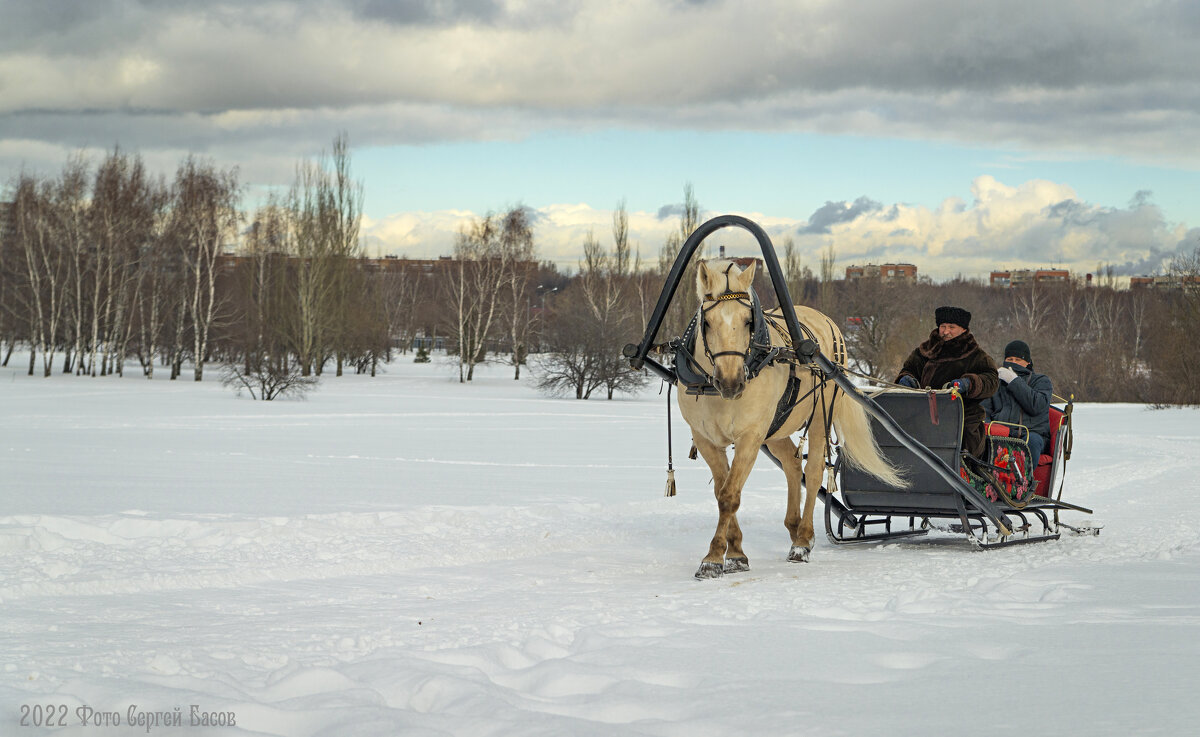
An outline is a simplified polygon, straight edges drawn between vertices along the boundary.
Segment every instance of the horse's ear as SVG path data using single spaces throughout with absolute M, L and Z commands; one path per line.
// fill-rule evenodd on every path
M 755 275 L 757 262 L 752 260 L 748 266 L 742 271 L 739 279 L 740 287 L 740 291 L 748 291 L 752 288 Z
M 706 261 L 698 261 L 697 278 L 697 289 L 701 300 L 707 295 L 712 293 L 713 279 L 713 275 L 710 270 Z

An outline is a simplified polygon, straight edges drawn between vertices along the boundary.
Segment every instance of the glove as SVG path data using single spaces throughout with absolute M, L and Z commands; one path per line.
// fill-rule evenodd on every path
M 970 379 L 964 376 L 950 382 L 943 388 L 957 388 L 961 395 L 966 396 L 970 393 L 971 385 Z
M 919 388 L 918 381 L 910 375 L 906 374 L 898 379 L 897 383 L 903 386 L 915 389 Z
M 1017 373 L 1007 366 L 1002 366 L 996 370 L 999 377 L 1003 382 L 1007 384 L 1017 377 Z

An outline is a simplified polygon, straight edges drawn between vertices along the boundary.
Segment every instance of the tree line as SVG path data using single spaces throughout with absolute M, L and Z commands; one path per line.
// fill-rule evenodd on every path
M 418 361 L 438 346 L 455 359 L 460 382 L 471 382 L 481 361 L 505 361 L 519 380 L 524 365 L 534 365 L 539 389 L 582 399 L 637 390 L 650 379 L 621 358 L 621 347 L 639 339 L 680 246 L 699 224 L 700 208 L 688 184 L 677 227 L 648 260 L 631 241 L 624 202 L 614 209 L 611 234 L 585 234 L 577 269 L 570 275 L 539 259 L 530 212 L 520 205 L 472 219 L 460 229 L 451 256 L 433 260 L 365 259 L 360 240 L 363 186 L 351 177 L 348 140 L 337 136 L 330 154 L 298 163 L 292 186 L 249 214 L 238 210 L 243 191 L 237 172 L 189 155 L 171 178 L 150 175 L 137 155 L 115 149 L 94 166 L 73 156 L 56 177 L 20 173 L 6 186 L 0 233 L 0 360 L 6 365 L 18 343 L 28 348 L 29 374 L 120 375 L 134 359 L 148 379 L 162 366 L 174 380 L 189 366 L 197 382 L 214 361 L 233 379 L 268 394 L 291 381 L 351 370 L 365 374 L 413 350 Z M 886 380 L 894 377 L 903 359 L 931 331 L 933 309 L 946 303 L 974 312 L 971 329 L 994 358 L 1015 337 L 1031 344 L 1037 370 L 1052 377 L 1058 394 L 1088 401 L 1132 401 L 1156 404 L 1200 404 L 1200 343 L 1190 338 L 1200 322 L 1200 294 L 1194 288 L 1117 290 L 1111 281 L 995 288 L 973 280 L 895 284 L 835 279 L 832 246 L 821 253 L 816 271 L 804 264 L 793 240 L 783 239 L 779 255 L 794 299 L 819 308 L 844 327 L 853 368 Z M 679 336 L 694 311 L 694 266 L 687 274 L 657 340 Z M 1200 275 L 1199 247 L 1174 259 L 1171 274 Z M 775 294 L 762 273 L 758 292 L 769 307 Z

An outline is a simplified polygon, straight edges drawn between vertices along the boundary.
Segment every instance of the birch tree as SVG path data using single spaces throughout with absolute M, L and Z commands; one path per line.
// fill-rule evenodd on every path
M 40 181 L 31 176 L 22 174 L 15 189 L 11 215 L 14 225 L 16 252 L 21 261 L 21 275 L 25 281 L 18 292 L 18 298 L 28 314 L 29 342 L 31 350 L 28 374 L 34 375 L 37 355 L 42 359 L 42 375 L 47 377 L 51 375 L 63 302 L 62 290 L 67 268 L 61 243 L 55 236 L 53 207 L 56 185 Z
M 487 341 L 497 321 L 499 310 L 499 298 L 505 274 L 505 265 L 501 253 L 499 228 L 495 215 L 490 214 L 462 227 L 456 240 L 453 257 L 453 269 L 447 282 L 453 313 L 452 333 L 458 344 L 459 374 L 460 383 L 472 380 L 475 366 L 484 360 Z
M 504 266 L 503 282 L 507 303 L 507 316 L 512 364 L 514 368 L 514 380 L 520 380 L 520 369 L 527 355 L 531 323 L 530 306 L 532 283 L 536 276 L 536 256 L 532 229 L 526 209 L 518 206 L 511 209 L 504 215 L 500 236 L 500 257 Z
M 97 361 L 101 375 L 114 370 L 121 375 L 130 334 L 130 319 L 134 311 L 131 305 L 139 275 L 141 257 L 154 236 L 160 213 L 166 202 L 165 185 L 153 182 L 146 173 L 140 157 L 126 155 L 115 149 L 98 167 L 88 214 L 90 237 L 97 255 L 93 268 L 91 303 L 91 329 L 88 364 L 90 373 L 95 376 Z
M 161 200 L 155 209 L 149 240 L 143 245 L 138 263 L 137 278 L 134 289 L 134 302 L 136 333 L 135 350 L 146 379 L 153 379 L 155 365 L 162 343 L 166 321 L 174 312 L 173 307 L 182 302 L 178 253 L 170 236 L 169 225 L 169 214 L 165 207 L 170 193 L 164 188 L 158 195 Z
M 350 294 L 351 259 L 360 256 L 359 233 L 361 214 L 362 187 L 350 178 L 347 138 L 343 135 L 335 139 L 331 170 L 326 156 L 298 165 L 296 182 L 289 197 L 289 209 L 292 220 L 290 243 L 297 260 L 295 304 L 297 312 L 293 339 L 294 347 L 303 375 L 320 374 L 331 353 L 336 354 L 340 376 L 345 347 L 338 334 L 345 332 Z
M 209 348 L 210 333 L 222 307 L 217 292 L 217 260 L 224 246 L 235 238 L 240 217 L 236 207 L 240 191 L 235 170 L 219 171 L 213 165 L 189 156 L 177 173 L 174 207 L 174 215 L 186 280 L 188 326 L 192 334 L 192 353 L 195 380 L 201 382 Z

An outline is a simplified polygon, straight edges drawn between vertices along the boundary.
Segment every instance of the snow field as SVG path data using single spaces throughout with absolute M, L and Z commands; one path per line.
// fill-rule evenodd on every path
M 21 704 L 56 703 L 119 711 L 201 707 L 237 714 L 237 726 L 212 733 L 286 735 L 550 735 L 907 734 L 947 731 L 1123 734 L 1187 733 L 1200 715 L 1191 692 L 1200 671 L 1200 504 L 1200 412 L 1080 404 L 1066 499 L 1097 509 L 1095 519 L 1064 513 L 1066 521 L 1104 524 L 1102 535 L 978 553 L 955 545 L 917 544 L 834 548 L 820 536 L 810 564 L 787 564 L 783 475 L 764 458 L 750 477 L 739 516 L 753 570 L 708 583 L 691 580 L 717 519 L 706 466 L 685 458 L 690 434 L 676 414 L 674 448 L 680 497 L 665 499 L 665 403 L 654 392 L 613 402 L 543 399 L 503 367 L 488 367 L 474 385 L 460 386 L 446 366 L 395 363 L 384 376 L 328 378 L 306 401 L 251 402 L 212 382 L 150 382 L 134 377 L 31 379 L 10 366 L 0 374 L 0 734 L 18 728 Z M 131 728 L 81 726 L 17 733 L 128 734 Z

